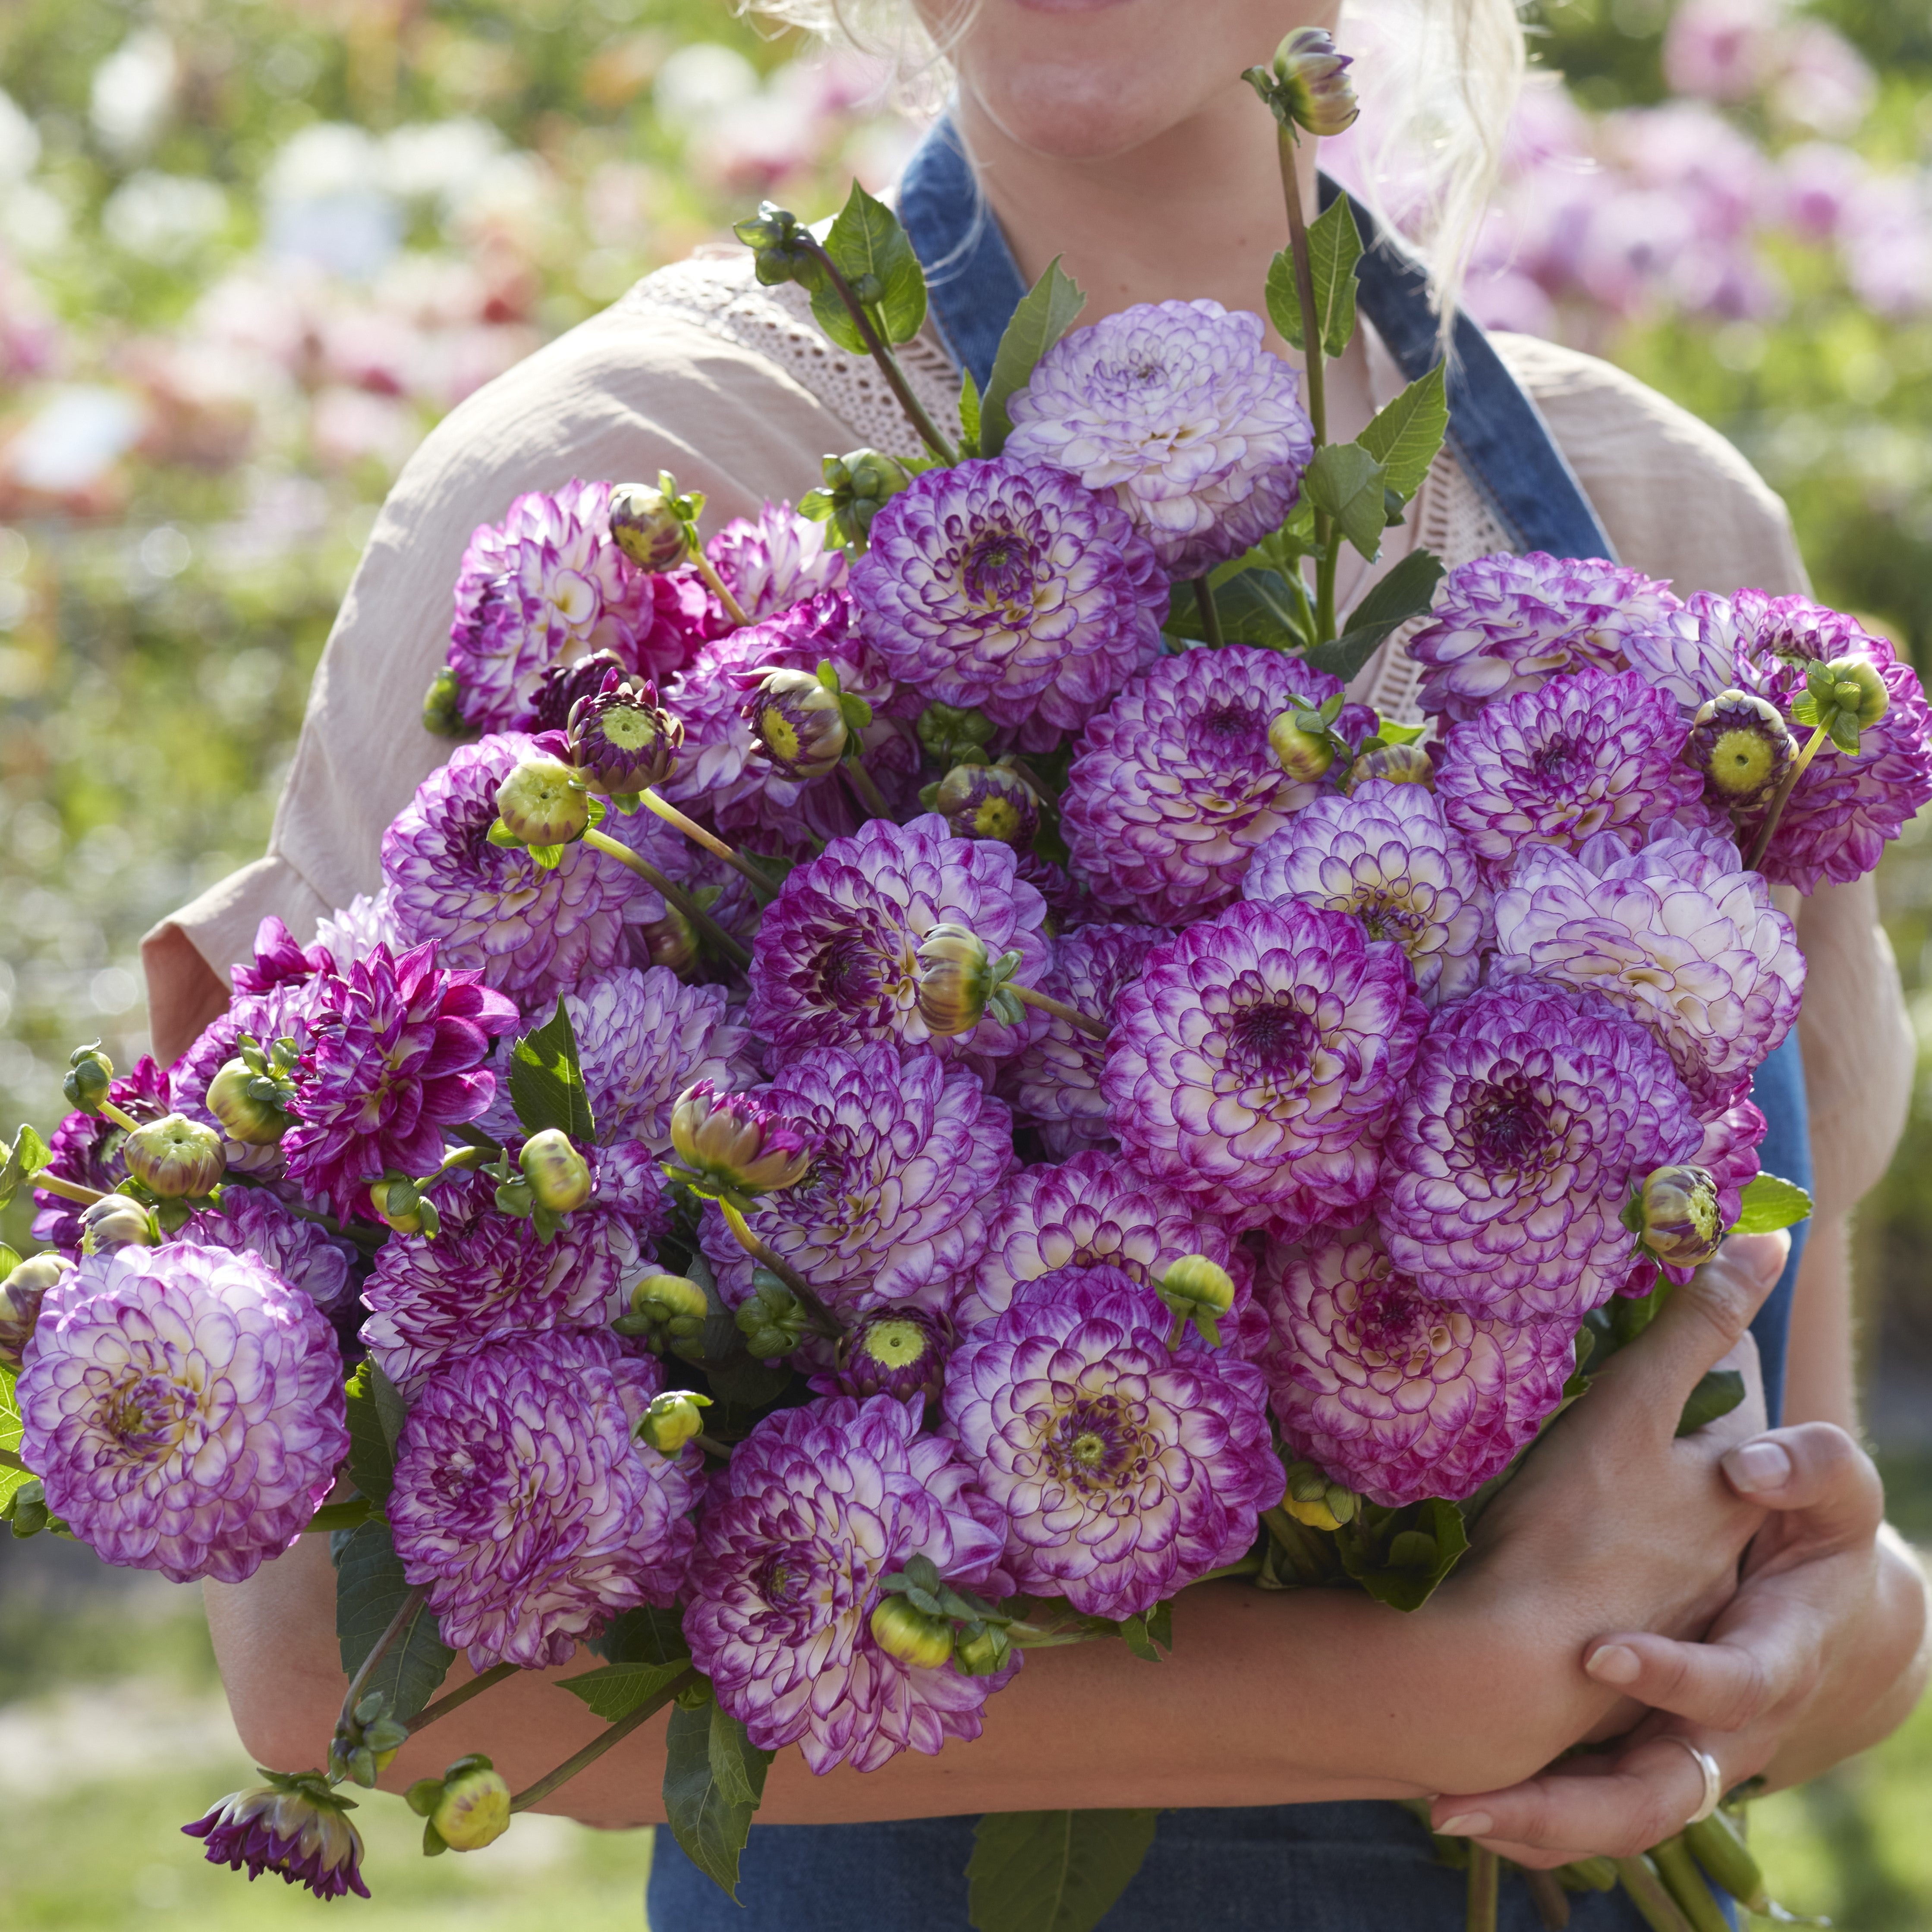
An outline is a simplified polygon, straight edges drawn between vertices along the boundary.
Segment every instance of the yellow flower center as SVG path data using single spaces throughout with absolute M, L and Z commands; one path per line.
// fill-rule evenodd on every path
M 1760 790 L 1770 779 L 1774 767 L 1774 748 L 1761 734 L 1746 729 L 1734 729 L 1720 734 L 1713 746 L 1708 770 L 1711 781 L 1721 791 L 1742 796 Z

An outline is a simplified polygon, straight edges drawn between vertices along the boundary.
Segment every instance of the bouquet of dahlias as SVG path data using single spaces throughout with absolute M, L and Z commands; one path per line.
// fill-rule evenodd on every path
M 669 478 L 521 496 L 470 544 L 426 722 L 463 740 L 388 830 L 380 886 L 300 940 L 267 920 L 226 1011 L 172 1068 L 74 1054 L 66 1121 L 8 1150 L 0 1194 L 34 1187 L 44 1247 L 0 1286 L 5 1513 L 173 1579 L 243 1580 L 305 1533 L 332 1535 L 346 1696 L 316 1768 L 274 1770 L 192 1826 L 213 1858 L 334 1894 L 364 1891 L 346 1785 L 371 1786 L 406 1738 L 514 1672 L 588 1658 L 562 1687 L 607 1724 L 594 1743 L 520 1793 L 475 1755 L 407 1791 L 430 1852 L 472 1850 L 667 1705 L 670 1828 L 728 1890 L 774 1752 L 867 1771 L 979 1734 L 983 1708 L 1040 1646 L 1115 1640 L 1157 1665 L 1178 1594 L 1208 1577 L 1359 1589 L 1414 1610 L 1458 1561 L 1474 1517 L 1552 1418 L 1730 1228 L 1784 1226 L 1806 1210 L 1800 1190 L 1759 1172 L 1751 1076 L 1796 1019 L 1804 966 L 1769 887 L 1857 878 L 1932 794 L 1932 722 L 1912 672 L 1850 619 L 1795 597 L 1691 598 L 1605 561 L 1493 555 L 1451 571 L 1414 552 L 1339 622 L 1336 566 L 1345 544 L 1370 560 L 1429 469 L 1447 422 L 1439 366 L 1345 444 L 1326 439 L 1322 369 L 1350 339 L 1358 233 L 1346 197 L 1304 230 L 1294 133 L 1351 117 L 1342 62 L 1306 32 L 1250 77 L 1279 121 L 1291 240 L 1268 276 L 1269 310 L 1306 378 L 1266 351 L 1260 317 L 1174 301 L 1073 327 L 1083 298 L 1055 265 L 1027 298 L 956 441 L 914 401 L 892 354 L 924 319 L 921 271 L 894 216 L 859 189 L 822 237 L 769 205 L 740 226 L 765 282 L 799 281 L 833 341 L 877 358 L 924 448 L 827 458 L 821 488 L 700 540 L 700 500 Z M 1132 1876 L 1151 1814 L 1074 1813 L 986 1820 L 970 1875 L 974 1922 L 992 1932 L 1040 1908 L 1021 1876 L 1043 1834 L 1088 1838 L 1056 1923 L 1091 1925 Z M 1418 724 L 1347 703 L 1344 682 L 1402 626 L 1425 674 Z M 1709 1900 L 1676 1842 L 1623 1873 L 1660 1924 Z M 1742 1865 L 1720 1819 L 1694 1849 L 1733 1889 Z M 1685 1422 L 1722 1414 L 1742 1384 L 1714 1373 Z M 1493 1910 L 1495 1860 L 1474 1852 L 1475 1917 Z M 437 1695 L 458 1650 L 475 1675 Z

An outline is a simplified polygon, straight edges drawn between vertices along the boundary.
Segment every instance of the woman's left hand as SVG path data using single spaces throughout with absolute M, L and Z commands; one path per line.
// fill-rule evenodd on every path
M 1472 1838 L 1523 1865 L 1550 1868 L 1587 1855 L 1633 1856 L 1677 1833 L 1702 1802 L 1702 1774 L 1679 1739 L 1715 1759 L 1726 1790 L 1762 1772 L 1777 1786 L 1799 1781 L 1886 1734 L 1912 1706 L 1926 1678 L 1926 1583 L 1910 1552 L 1882 1523 L 1883 1489 L 1872 1462 L 1842 1429 L 1819 1422 L 1766 1432 L 1732 1449 L 1721 1462 L 1732 1489 L 1773 1513 L 1748 1551 L 1738 1591 L 1698 1643 L 1627 1632 L 1594 1640 L 1580 1661 L 1586 1674 L 1651 1709 L 1617 1747 L 1566 1760 L 1542 1775 L 1504 1790 L 1436 1798 L 1431 1813 L 1437 1831 Z

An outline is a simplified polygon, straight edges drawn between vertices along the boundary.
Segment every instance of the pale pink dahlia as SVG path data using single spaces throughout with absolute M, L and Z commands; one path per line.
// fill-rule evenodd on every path
M 329 1490 L 349 1445 L 340 1357 L 333 1330 L 311 1302 L 254 1256 L 176 1243 L 89 1256 L 47 1292 L 16 1393 L 24 1430 L 19 1453 L 44 1483 L 47 1507 L 108 1563 L 155 1570 L 177 1583 L 206 1577 L 238 1583 L 296 1540 Z
M 1143 1612 L 1210 1570 L 1245 1556 L 1256 1534 L 1259 1512 L 1280 1501 L 1286 1480 L 1267 1418 L 1265 1388 L 1258 1370 L 1223 1350 L 1167 1348 L 1172 1317 L 1154 1293 L 1118 1271 L 1102 1268 L 1047 1276 L 1029 1286 L 992 1325 L 968 1336 L 948 1363 L 944 1408 L 947 1426 L 1006 1522 L 1007 1564 L 1022 1591 L 1062 1597 L 1082 1612 L 1118 1618 Z
M 1324 788 L 1291 778 L 1269 747 L 1268 726 L 1294 702 L 1318 706 L 1343 688 L 1337 681 L 1278 651 L 1233 644 L 1220 650 L 1191 650 L 1161 660 L 1134 680 L 1085 728 L 1069 773 L 1060 823 L 1073 861 L 1100 901 L 1156 924 L 1177 924 L 1219 910 L 1237 894 L 1255 848 Z
M 985 1700 L 1006 1678 L 964 1676 L 949 1661 L 935 1666 L 908 1664 L 880 1647 L 869 1627 L 883 1580 L 922 1555 L 956 1588 L 998 1594 L 1003 1526 L 955 1444 L 921 1433 L 918 1407 L 881 1394 L 862 1402 L 835 1396 L 767 1415 L 736 1448 L 708 1496 L 683 1586 L 685 1635 L 724 1710 L 744 1723 L 754 1745 L 774 1750 L 795 1742 L 815 1773 L 843 1764 L 872 1771 L 907 1748 L 935 1754 L 949 1738 L 977 1737 Z
M 424 1590 L 446 1642 L 466 1649 L 478 1672 L 505 1660 L 528 1668 L 561 1664 L 623 1610 L 672 1603 L 691 1544 L 699 1452 L 688 1447 L 674 1461 L 633 1438 L 632 1431 L 662 1383 L 654 1358 L 628 1355 L 608 1334 L 555 1330 L 509 1336 L 452 1359 L 416 1394 L 400 1440 L 388 1515 L 406 1580 Z
M 1112 1126 L 1130 1160 L 1148 1173 L 1193 1193 L 1236 1226 L 1305 1224 L 1357 1214 L 1373 1190 L 1382 1139 L 1426 1020 L 1405 956 L 1393 943 L 1368 940 L 1354 919 L 1290 901 L 1274 907 L 1244 904 L 1183 931 L 1119 996 L 1102 1081 Z
M 1287 1447 L 1375 1503 L 1394 1508 L 1432 1496 L 1460 1502 L 1507 1467 L 1557 1406 L 1575 1360 L 1575 1322 L 1484 1316 L 1427 1295 L 1395 1270 L 1378 1243 L 1367 1234 L 1329 1234 L 1270 1254 L 1263 1264 L 1260 1298 L 1270 1320 L 1270 1338 L 1258 1361 Z

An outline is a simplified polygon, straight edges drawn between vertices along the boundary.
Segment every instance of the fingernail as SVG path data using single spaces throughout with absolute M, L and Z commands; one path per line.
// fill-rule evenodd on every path
M 1601 1646 L 1586 1660 L 1584 1666 L 1587 1673 L 1599 1681 L 1613 1685 L 1624 1685 L 1635 1682 L 1642 1672 L 1640 1657 L 1628 1646 L 1612 1643 Z
M 1789 1255 L 1789 1238 L 1778 1233 L 1733 1237 L 1726 1244 L 1725 1252 L 1742 1263 L 1748 1272 L 1760 1284 L 1772 1282 L 1781 1274 Z
M 1794 1468 L 1786 1449 L 1775 1442 L 1760 1440 L 1741 1444 L 1722 1458 L 1724 1468 L 1734 1489 L 1743 1494 L 1766 1492 L 1782 1488 L 1791 1478 Z
M 1492 1821 L 1490 1814 L 1480 1812 L 1456 1814 L 1433 1827 L 1438 1835 L 1480 1837 L 1490 1832 L 1492 1828 Z

